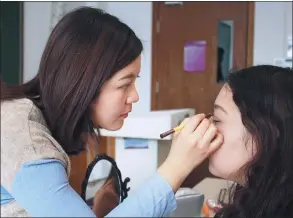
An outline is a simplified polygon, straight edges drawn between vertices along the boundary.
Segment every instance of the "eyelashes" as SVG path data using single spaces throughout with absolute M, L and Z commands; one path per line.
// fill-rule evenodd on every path
M 135 83 L 135 80 L 132 81 L 119 87 L 119 88 L 123 88 L 126 89 L 133 83 Z M 137 74 L 137 78 L 140 78 L 139 74 L 138 76 Z
M 126 84 L 122 86 L 119 88 L 127 89 L 130 85 L 131 84 Z
M 215 124 L 219 123 L 221 121 L 215 120 L 213 118 L 212 122 Z

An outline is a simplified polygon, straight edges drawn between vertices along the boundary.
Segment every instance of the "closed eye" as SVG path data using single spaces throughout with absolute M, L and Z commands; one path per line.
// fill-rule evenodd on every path
M 214 118 L 212 122 L 215 124 L 220 123 L 220 121 L 215 119 Z
M 130 85 L 131 84 L 126 84 L 120 87 L 121 88 L 125 88 L 125 89 L 129 87 Z
M 132 79 L 131 82 L 121 86 L 118 88 L 122 88 L 126 89 L 134 82 L 136 81 Z M 140 78 L 140 77 L 138 74 L 136 78 Z

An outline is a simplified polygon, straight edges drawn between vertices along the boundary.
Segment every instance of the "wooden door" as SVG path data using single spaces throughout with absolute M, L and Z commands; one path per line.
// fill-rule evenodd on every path
M 218 64 L 220 59 L 218 57 L 220 46 L 225 47 L 225 45 L 220 45 L 220 35 L 225 35 L 225 32 L 219 32 L 220 24 L 225 25 L 231 22 L 230 48 L 230 64 L 227 73 L 230 68 L 243 68 L 252 64 L 253 18 L 254 11 L 253 2 L 179 2 L 175 3 L 167 2 L 153 2 L 153 40 L 152 63 L 152 110 L 188 108 L 195 108 L 196 113 L 208 113 L 213 111 L 213 103 L 220 89 L 225 81 L 218 81 Z M 196 45 L 202 50 L 201 57 L 206 61 L 197 62 L 193 70 L 188 69 L 186 65 L 186 50 L 189 43 L 193 45 L 197 43 L 202 43 Z M 193 173 L 193 181 L 187 182 L 188 186 L 193 186 L 208 174 L 207 165 L 207 161 Z

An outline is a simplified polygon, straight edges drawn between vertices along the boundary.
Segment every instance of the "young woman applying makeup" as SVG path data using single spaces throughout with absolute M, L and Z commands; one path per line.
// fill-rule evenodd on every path
M 89 139 L 96 139 L 98 144 L 98 137 L 93 130 L 101 128 L 114 131 L 121 128 L 125 119 L 132 109 L 132 105 L 140 99 L 135 87 L 135 80 L 139 75 L 141 64 L 142 43 L 131 29 L 116 18 L 98 9 L 85 7 L 75 10 L 62 18 L 51 33 L 42 56 L 37 75 L 30 81 L 17 87 L 1 83 L 1 215 L 6 217 L 10 216 L 55 217 L 96 217 L 93 212 L 69 184 L 70 162 L 68 154 L 77 154 L 85 149 Z M 221 145 L 223 138 L 219 135 L 212 141 L 216 134 L 216 126 L 205 119 L 203 113 L 184 120 L 186 124 L 185 128 L 175 135 L 170 152 L 166 160 L 152 177 L 143 184 L 141 188 L 107 215 L 112 217 L 131 216 L 157 217 L 166 216 L 176 208 L 175 193 L 189 173 L 204 160 L 207 156 Z

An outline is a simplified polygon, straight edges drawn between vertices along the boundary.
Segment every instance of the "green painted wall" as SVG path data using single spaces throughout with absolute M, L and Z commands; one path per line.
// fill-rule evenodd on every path
M 0 59 L 0 70 L 1 76 L 4 82 L 13 84 L 17 84 L 22 82 L 22 66 L 23 56 L 22 58 L 23 50 L 23 39 L 22 35 L 23 21 L 23 2 L 0 2 L 0 39 L 1 43 L 0 46 L 1 50 Z

